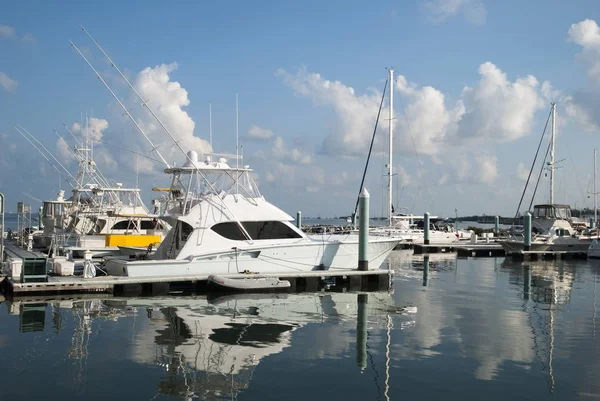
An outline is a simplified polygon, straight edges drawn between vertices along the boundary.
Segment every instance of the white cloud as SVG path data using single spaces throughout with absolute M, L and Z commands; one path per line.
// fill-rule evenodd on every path
M 475 179 L 476 182 L 488 184 L 492 182 L 497 178 L 498 174 L 497 165 L 496 167 L 497 159 L 495 156 L 487 155 L 475 155 L 476 168 Z
M 10 152 L 14 153 L 16 151 L 17 147 L 18 146 L 14 143 L 13 143 L 9 146 Z
M 440 22 L 452 17 L 462 14 L 469 22 L 480 25 L 485 23 L 486 19 L 486 10 L 482 0 L 432 0 L 430 1 L 423 1 L 422 3 L 429 18 L 434 22 Z
M 0 38 L 13 39 L 17 37 L 15 28 L 10 26 L 0 24 Z
M 297 148 L 294 148 L 290 150 L 286 147 L 285 143 L 282 137 L 277 137 L 274 142 L 273 146 L 270 153 L 270 157 L 281 161 L 286 164 L 309 164 L 313 162 L 313 156 Z
M 272 130 L 267 129 L 254 125 L 248 130 L 246 137 L 246 138 L 260 141 L 269 140 L 273 138 L 274 134 Z
M 600 29 L 597 24 L 596 21 L 588 19 L 572 25 L 568 32 L 568 40 L 573 43 L 580 45 L 583 49 L 577 56 L 580 61 L 586 66 L 588 78 L 593 82 L 597 84 L 600 83 Z
M 62 161 L 68 162 L 76 159 L 74 157 L 70 150 L 70 148 L 67 142 L 62 138 L 62 137 L 57 139 L 56 146 L 56 154 L 58 159 Z
M 600 29 L 596 22 L 588 19 L 572 25 L 569 30 L 567 36 L 567 40 L 578 45 L 582 48 L 581 52 L 577 54 L 576 58 L 585 68 L 587 77 L 591 84 L 586 90 L 578 90 L 562 99 L 562 103 L 564 103 L 567 115 L 579 124 L 586 131 L 591 132 L 600 130 L 600 117 L 597 112 L 600 105 Z
M 368 148 L 378 109 L 381 95 L 375 91 L 370 94 L 356 95 L 353 88 L 346 86 L 338 81 L 330 81 L 323 78 L 320 74 L 307 72 L 305 68 L 301 68 L 295 75 L 291 74 L 281 69 L 276 72 L 279 77 L 299 95 L 310 97 L 316 104 L 333 108 L 336 120 L 335 127 L 327 136 L 323 143 L 322 149 L 324 153 L 350 155 L 363 155 Z
M 4 73 L 0 71 L 0 87 L 1 87 L 7 92 L 15 92 L 16 89 L 18 85 L 18 82 L 14 80 L 9 77 Z
M 72 124 L 71 132 L 78 133 L 84 138 L 88 138 L 94 140 L 102 140 L 103 136 L 103 132 L 107 129 L 109 125 L 107 120 L 93 117 L 88 119 L 87 126 L 83 126 L 76 122 Z
M 523 78 L 519 78 L 512 82 L 508 80 L 506 74 L 489 61 L 479 67 L 480 80 L 476 88 L 464 87 L 462 96 L 467 110 L 460 120 L 457 133 L 460 137 L 479 139 L 487 139 L 500 142 L 509 142 L 521 138 L 529 132 L 535 112 L 545 106 L 538 91 L 539 85 L 537 79 L 531 75 Z
M 177 81 L 172 81 L 170 75 L 177 67 L 176 63 L 158 65 L 153 68 L 147 67 L 138 74 L 134 85 L 142 98 L 147 99 L 149 105 L 185 151 L 194 150 L 200 154 L 212 152 L 210 144 L 204 139 L 194 136 L 195 123 L 184 109 L 190 104 L 187 91 Z M 179 162 L 183 161 L 185 157 L 178 150 L 159 125 L 148 112 L 142 116 L 138 116 L 138 122 L 166 159 L 168 163 Z M 138 143 L 142 141 L 138 136 L 134 142 Z M 144 143 L 145 149 L 149 147 Z
M 473 87 L 464 87 L 459 100 L 451 101 L 440 91 L 430 86 L 421 86 L 411 83 L 402 75 L 397 78 L 395 89 L 403 97 L 404 111 L 395 110 L 394 148 L 396 152 L 413 153 L 413 143 L 417 153 L 433 155 L 446 151 L 449 146 L 469 147 L 474 150 L 484 142 L 508 142 L 516 140 L 528 134 L 535 114 L 544 104 L 537 79 L 531 75 L 511 82 L 500 69 L 488 61 L 479 67 L 480 81 Z M 280 69 L 278 74 L 283 77 L 285 83 L 301 95 L 312 98 L 316 104 L 332 108 L 335 121 L 322 146 L 324 153 L 351 156 L 364 154 L 369 145 L 381 95 L 373 90 L 369 94 L 357 95 L 354 90 L 338 81 L 330 81 L 315 73 L 308 73 L 303 67 L 294 76 Z M 380 134 L 376 139 L 375 149 L 381 152 L 384 148 L 384 140 Z M 547 82 L 544 87 L 545 93 L 552 93 L 551 85 Z M 387 124 L 383 119 L 378 127 L 387 130 Z M 384 119 L 388 112 L 383 109 L 382 114 Z

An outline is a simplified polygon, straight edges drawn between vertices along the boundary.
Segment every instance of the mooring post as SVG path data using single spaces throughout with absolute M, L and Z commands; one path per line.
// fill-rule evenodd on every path
M 358 367 L 363 371 L 367 366 L 367 339 L 368 317 L 367 311 L 368 299 L 368 294 L 358 294 L 357 297 L 358 306 L 357 315 L 357 326 L 356 333 L 357 331 L 356 346 L 356 362 Z
M 302 215 L 301 211 L 298 211 L 297 213 L 296 220 L 296 224 L 298 229 L 301 229 L 302 227 Z
M 498 236 L 499 234 L 499 216 L 495 216 L 495 225 L 494 232 L 495 236 Z
M 430 226 L 429 219 L 429 214 L 427 211 L 424 215 L 424 243 L 425 245 L 429 245 L 430 244 L 429 235 L 429 224 Z
M 527 212 L 524 217 L 524 251 L 530 251 L 531 249 L 531 228 L 532 230 L 531 223 L 531 213 Z
M 369 211 L 370 195 L 366 188 L 364 188 L 359 197 L 359 247 L 358 254 L 359 258 L 358 263 L 358 270 L 364 271 L 368 271 L 368 251 L 369 229 Z
M 423 286 L 426 287 L 427 287 L 428 283 L 428 279 L 430 260 L 429 255 L 425 255 L 424 258 L 423 280 Z
M 594 228 L 595 222 L 594 223 L 594 219 L 595 218 L 591 217 L 589 219 L 589 228 Z

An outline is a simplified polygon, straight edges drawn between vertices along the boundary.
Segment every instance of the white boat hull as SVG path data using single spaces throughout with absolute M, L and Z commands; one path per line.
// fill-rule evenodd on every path
M 258 244 L 250 245 L 242 249 L 232 249 L 189 257 L 185 259 L 129 261 L 114 259 L 107 260 L 104 268 L 109 275 L 118 276 L 140 277 L 199 276 L 217 274 L 230 274 L 247 271 L 258 273 L 288 273 L 317 270 L 356 269 L 358 265 L 358 243 L 357 236 L 354 238 L 338 241 L 323 242 L 305 239 L 301 242 L 262 246 Z M 400 241 L 392 238 L 377 238 L 369 241 L 368 247 L 369 269 L 377 269 Z
M 597 240 L 593 240 L 595 241 L 592 241 L 590 246 L 588 249 L 587 254 L 588 258 L 593 259 L 600 259 L 600 242 Z
M 586 252 L 590 246 L 591 242 L 588 240 L 582 240 L 572 237 L 557 237 L 555 238 L 550 238 L 547 240 L 532 241 L 530 250 L 540 252 L 570 252 L 575 253 L 582 252 Z M 500 242 L 503 248 L 507 254 L 514 253 L 521 253 L 524 249 L 524 244 L 523 240 L 509 240 Z

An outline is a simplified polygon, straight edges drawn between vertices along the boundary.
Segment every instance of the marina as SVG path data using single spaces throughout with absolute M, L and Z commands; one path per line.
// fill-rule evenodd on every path
M 121 4 L 37 4 L 34 14 L 25 3 L 6 4 L 0 23 L 0 127 L 0 356 L 3 361 L 0 400 L 240 400 L 540 400 L 599 400 L 600 336 L 596 334 L 600 267 L 600 225 L 598 213 L 597 150 L 600 116 L 593 108 L 600 103 L 600 22 L 593 19 L 600 6 L 589 0 L 550 8 L 540 0 L 518 5 L 486 0 L 414 0 L 391 4 L 277 3 L 143 2 L 135 0 Z

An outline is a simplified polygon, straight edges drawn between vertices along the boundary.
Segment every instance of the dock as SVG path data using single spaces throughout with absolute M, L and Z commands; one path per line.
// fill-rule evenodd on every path
M 487 243 L 472 244 L 472 243 L 467 242 L 465 243 L 441 244 L 413 244 L 414 254 L 448 253 L 457 253 L 457 256 L 462 257 L 498 257 L 505 256 L 505 252 L 501 245 L 493 242 Z
M 208 275 L 173 277 L 131 277 L 97 276 L 93 278 L 84 278 L 80 276 L 60 276 L 48 275 L 46 281 L 36 282 L 19 282 L 9 277 L 5 277 L 1 282 L 4 294 L 14 297 L 24 295 L 29 296 L 33 294 L 101 293 L 107 293 L 125 296 L 163 295 L 183 289 L 202 291 L 206 291 Z M 254 278 L 260 278 L 267 277 L 290 281 L 291 286 L 288 292 L 323 291 L 378 291 L 390 289 L 392 281 L 392 270 L 375 269 L 366 271 L 352 270 L 318 270 L 306 272 L 262 274 L 242 274 L 238 273 L 219 275 L 222 277 L 239 279 L 243 277 Z
M 523 261 L 552 260 L 557 259 L 588 259 L 587 252 L 559 251 L 521 251 L 508 254 L 514 259 L 512 260 Z

